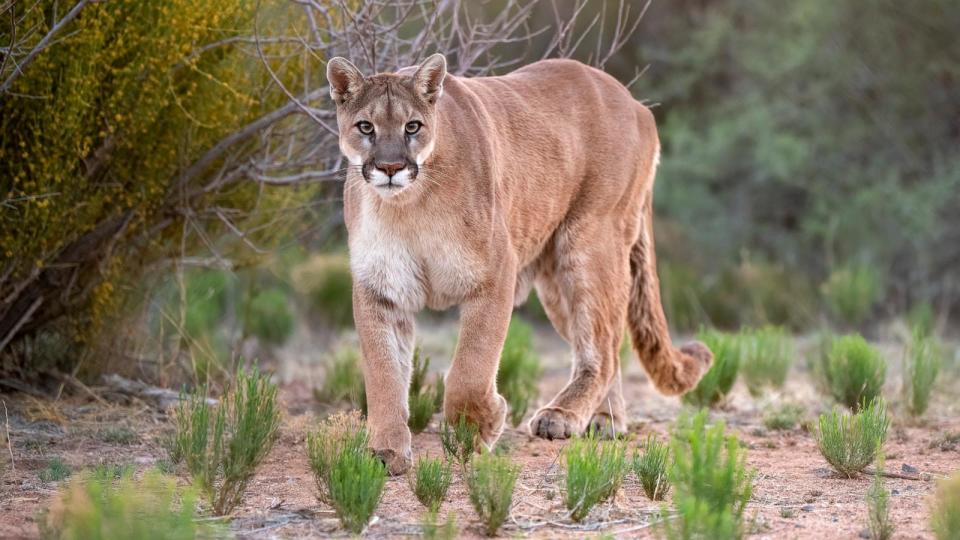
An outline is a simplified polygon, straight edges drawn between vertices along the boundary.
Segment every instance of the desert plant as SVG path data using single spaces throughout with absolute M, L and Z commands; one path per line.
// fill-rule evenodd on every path
M 444 499 L 452 480 L 452 473 L 450 463 L 440 458 L 433 459 L 424 457 L 418 460 L 412 473 L 411 488 L 419 501 L 431 511 L 436 511 Z
M 245 334 L 256 336 L 263 343 L 271 345 L 281 345 L 288 340 L 294 330 L 294 316 L 290 307 L 287 295 L 281 288 L 273 287 L 255 293 L 252 297 L 248 299 L 247 304 L 243 309 L 243 330 Z
M 828 354 L 825 374 L 834 399 L 855 411 L 860 409 L 863 405 L 879 396 L 886 376 L 887 365 L 880 353 L 859 335 L 849 335 L 832 340 Z
M 474 460 L 466 474 L 466 479 L 470 501 L 483 524 L 488 535 L 494 536 L 507 517 L 511 508 L 515 484 L 520 472 L 520 466 L 513 463 L 509 457 L 496 455 L 492 453 L 484 453 Z
M 701 331 L 697 337 L 714 353 L 714 363 L 701 379 L 696 388 L 684 395 L 682 399 L 686 403 L 699 407 L 710 407 L 722 402 L 731 389 L 736 379 L 741 361 L 740 341 L 738 336 L 712 331 Z
M 108 427 L 99 433 L 100 440 L 106 443 L 124 445 L 129 445 L 136 444 L 140 439 L 137 433 L 129 427 L 124 426 Z
M 449 458 L 455 460 L 463 467 L 470 460 L 479 447 L 480 443 L 478 426 L 467 419 L 465 415 L 460 415 L 456 423 L 452 425 L 445 421 L 441 422 L 440 429 L 441 444 L 445 454 Z
M 207 392 L 196 392 L 181 401 L 176 411 L 176 431 L 172 458 L 183 458 L 196 484 L 208 500 L 215 515 L 226 515 L 240 503 L 247 484 L 275 442 L 280 422 L 280 413 L 276 406 L 277 387 L 263 374 L 256 369 L 249 372 L 241 369 L 237 371 L 235 380 L 212 411 L 207 402 Z
M 438 410 L 437 401 L 437 395 L 434 389 L 426 383 L 429 370 L 430 358 L 423 355 L 418 347 L 414 349 L 412 364 L 412 371 L 408 397 L 409 411 L 408 425 L 413 433 L 420 433 L 426 428 L 434 413 Z M 437 378 L 442 381 L 441 377 Z
M 832 412 L 819 417 L 818 429 L 815 434 L 819 450 L 828 463 L 836 470 L 849 478 L 854 477 L 866 467 L 873 462 L 885 441 L 890 422 L 884 402 L 876 398 L 858 412 L 852 415 L 834 408 Z
M 827 280 L 821 288 L 826 304 L 835 317 L 841 322 L 851 325 L 858 325 L 864 321 L 880 298 L 883 293 L 880 274 L 874 267 L 860 264 L 841 268 L 831 273 Z
M 951 477 L 939 482 L 931 510 L 930 524 L 935 534 L 937 540 L 955 540 L 960 537 L 960 471 Z
M 347 413 L 339 413 L 328 418 L 320 425 L 316 431 L 308 434 L 306 438 L 308 458 L 318 491 L 318 499 L 327 504 L 332 504 L 330 493 L 330 480 L 334 464 L 341 455 L 352 453 L 361 453 L 366 451 L 369 439 L 364 423 L 358 411 L 354 411 Z
M 746 453 L 741 449 L 737 437 L 725 435 L 725 425 L 721 420 L 712 426 L 707 425 L 707 411 L 702 411 L 691 418 L 684 415 L 678 419 L 671 441 L 672 464 L 669 475 L 675 491 L 673 502 L 677 512 L 677 519 L 664 521 L 663 530 L 668 538 L 741 538 L 745 533 L 744 513 L 753 489 L 753 471 L 746 467 Z
M 345 254 L 325 254 L 315 256 L 295 268 L 291 273 L 294 285 L 300 294 L 308 299 L 310 311 L 319 315 L 331 325 L 337 328 L 344 328 L 353 325 L 352 298 L 352 278 L 350 272 L 348 259 Z
M 57 482 L 68 478 L 72 473 L 72 469 L 58 456 L 51 458 L 47 464 L 38 474 L 39 479 L 43 482 Z
M 438 524 L 438 511 L 432 510 L 425 513 L 421 521 L 421 529 L 424 540 L 454 540 L 458 534 L 458 530 L 454 513 L 448 513 L 446 520 L 442 525 Z
M 603 441 L 590 434 L 569 441 L 563 452 L 566 471 L 566 485 L 565 504 L 573 520 L 578 522 L 583 520 L 597 503 L 611 499 L 620 488 L 626 469 L 625 442 L 619 440 Z
M 131 472 L 126 472 L 117 481 L 111 473 L 86 473 L 71 481 L 68 486 L 59 492 L 39 523 L 44 538 L 57 539 L 108 539 L 112 540 L 181 539 L 209 538 L 223 532 L 208 522 L 195 521 L 196 495 L 192 489 L 178 490 L 176 480 L 154 470 L 146 472 L 141 480 L 135 480 Z
M 635 452 L 632 461 L 632 467 L 648 498 L 655 501 L 663 500 L 669 492 L 670 486 L 668 478 L 669 458 L 669 446 L 661 441 L 653 434 L 649 434 L 643 445 L 643 453 Z
M 740 367 L 749 391 L 754 396 L 761 396 L 765 387 L 781 388 L 784 384 L 794 356 L 794 348 L 792 339 L 786 331 L 781 328 L 769 326 L 743 333 L 740 338 L 742 358 Z
M 332 464 L 329 481 L 329 494 L 331 503 L 345 528 L 356 534 L 360 534 L 369 522 L 380 501 L 386 481 L 387 472 L 384 463 L 377 457 L 364 450 L 360 451 L 343 452 L 336 456 Z
M 926 335 L 922 329 L 914 328 L 909 346 L 905 352 L 905 377 L 904 390 L 909 412 L 915 416 L 922 416 L 929 406 L 930 396 L 943 362 L 942 353 L 934 338 Z
M 783 403 L 776 407 L 768 409 L 763 415 L 763 423 L 766 428 L 772 430 L 784 431 L 793 429 L 796 427 L 804 413 L 803 407 L 797 404 L 791 403 Z
M 890 494 L 883 483 L 883 456 L 879 455 L 877 459 L 877 468 L 866 496 L 868 509 L 868 529 L 871 540 L 889 540 L 893 534 L 894 526 L 889 514 L 889 502 Z
M 532 340 L 533 331 L 530 325 L 515 317 L 510 323 L 501 355 L 497 376 L 497 388 L 507 401 L 509 408 L 509 417 L 511 424 L 515 427 L 521 423 L 530 406 L 538 397 L 538 381 L 542 370 L 539 358 L 533 351 Z
M 359 408 L 362 412 L 366 413 L 366 395 L 363 374 L 359 364 L 360 360 L 359 352 L 353 347 L 345 345 L 335 350 L 327 359 L 325 366 L 325 377 L 322 387 L 315 394 L 318 400 L 325 402 L 336 402 L 345 401 Z

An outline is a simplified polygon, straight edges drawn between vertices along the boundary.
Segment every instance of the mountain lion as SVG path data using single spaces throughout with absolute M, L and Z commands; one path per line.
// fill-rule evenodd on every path
M 661 305 L 654 250 L 652 192 L 660 148 L 653 115 L 613 77 L 573 60 L 544 60 L 502 76 L 469 78 L 448 75 L 444 56 L 435 53 L 417 66 L 366 77 L 345 58 L 331 58 L 326 71 L 336 106 L 341 150 L 349 162 L 344 190 L 344 215 L 348 231 L 355 320 L 362 351 L 371 445 L 394 475 L 404 473 L 411 465 L 411 435 L 407 425 L 415 314 L 424 307 L 440 310 L 459 305 L 461 328 L 444 395 L 444 416 L 451 422 L 464 415 L 479 427 L 483 445 L 492 446 L 502 432 L 508 405 L 495 387 L 499 359 L 514 305 L 522 303 L 534 286 L 552 324 L 573 349 L 573 370 L 568 384 L 529 420 L 530 433 L 547 439 L 569 438 L 592 426 L 608 435 L 624 431 L 626 421 L 618 355 L 625 324 L 642 363 L 658 391 L 676 396 L 692 388 L 712 362 L 712 352 L 698 341 L 674 348 Z

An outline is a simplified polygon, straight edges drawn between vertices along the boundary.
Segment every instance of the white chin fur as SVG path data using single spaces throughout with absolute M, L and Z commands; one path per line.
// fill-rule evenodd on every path
M 369 185 L 381 196 L 385 198 L 392 197 L 411 184 L 410 171 L 408 167 L 394 174 L 392 178 L 377 169 L 372 169 L 370 172 Z

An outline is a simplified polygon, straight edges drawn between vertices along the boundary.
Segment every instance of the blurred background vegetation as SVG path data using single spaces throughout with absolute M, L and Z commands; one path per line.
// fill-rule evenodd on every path
M 960 254 L 960 52 L 955 45 L 960 6 L 950 0 L 774 3 L 757 0 L 662 0 L 614 9 L 609 2 L 318 2 L 319 10 L 291 1 L 129 0 L 0 2 L 0 39 L 0 380 L 126 371 L 167 384 L 228 375 L 243 357 L 269 357 L 301 331 L 315 334 L 327 345 L 351 325 L 350 284 L 340 212 L 339 155 L 328 123 L 333 117 L 322 78 L 326 57 L 347 54 L 366 72 L 407 65 L 436 49 L 447 54 L 454 74 L 498 74 L 543 56 L 571 56 L 601 66 L 625 83 L 657 115 L 663 149 L 655 196 L 657 245 L 664 303 L 675 332 L 771 324 L 809 333 L 825 325 L 869 332 L 895 317 L 947 331 L 958 306 Z M 499 33 L 499 43 L 469 46 L 426 34 L 436 19 L 482 22 Z M 534 298 L 520 313 L 532 322 L 546 324 Z M 410 5 L 423 15 L 391 25 Z M 357 33 L 375 37 L 370 45 L 349 40 Z

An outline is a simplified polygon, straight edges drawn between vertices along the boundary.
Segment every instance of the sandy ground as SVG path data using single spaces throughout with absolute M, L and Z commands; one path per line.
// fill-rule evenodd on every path
M 132 463 L 142 472 L 167 456 L 160 441 L 170 426 L 167 415 L 142 403 L 120 403 L 82 393 L 55 401 L 8 394 L 1 396 L 7 407 L 14 468 L 8 463 L 0 484 L 0 538 L 37 537 L 36 518 L 58 488 L 56 483 L 40 481 L 38 473 L 52 456 L 61 456 L 74 470 L 102 463 Z M 755 401 L 738 385 L 724 410 L 715 412 L 748 447 L 748 464 L 756 469 L 755 488 L 748 512 L 754 516 L 752 538 L 859 538 L 864 531 L 867 517 L 865 494 L 871 478 L 846 479 L 834 475 L 817 451 L 812 436 L 803 430 L 768 432 L 762 426 L 761 413 L 779 399 L 804 404 L 810 418 L 829 407 L 825 399 L 816 395 L 799 362 L 783 394 Z M 318 503 L 305 454 L 305 434 L 330 410 L 312 398 L 312 385 L 322 377 L 310 344 L 301 342 L 280 353 L 287 361 L 279 372 L 282 400 L 286 413 L 280 439 L 250 486 L 231 526 L 240 538 L 346 537 L 331 509 Z M 619 538 L 652 538 L 663 506 L 647 500 L 632 473 L 614 501 L 596 507 L 582 524 L 570 521 L 562 504 L 563 473 L 558 457 L 565 443 L 530 438 L 522 427 L 506 431 L 503 441 L 522 470 L 510 518 L 501 531 L 502 537 L 583 538 L 607 533 Z M 943 443 L 945 436 L 960 433 L 960 407 L 945 390 L 952 382 L 943 381 L 931 413 L 920 423 L 897 414 L 886 446 L 887 470 L 899 472 L 904 465 L 918 469 L 922 475 L 936 480 L 960 469 L 960 443 Z M 631 430 L 640 440 L 649 432 L 666 434 L 681 408 L 679 400 L 657 395 L 634 360 L 625 372 L 624 384 L 632 421 Z M 363 536 L 385 538 L 418 537 L 423 508 L 412 495 L 405 478 L 390 478 L 376 517 Z M 887 479 L 896 538 L 933 538 L 927 526 L 933 480 Z M 536 342 L 547 369 L 541 383 L 541 402 L 546 402 L 567 380 L 566 344 L 542 331 Z M 482 531 L 467 498 L 464 483 L 458 472 L 441 514 L 455 513 L 462 537 L 482 537 Z M 436 417 L 427 431 L 414 437 L 414 455 L 440 456 Z M 423 337 L 424 347 L 437 358 L 449 358 L 450 328 Z M 135 441 L 115 441 L 109 432 L 123 426 L 138 433 Z M 896 396 L 896 381 L 890 381 L 886 396 Z

